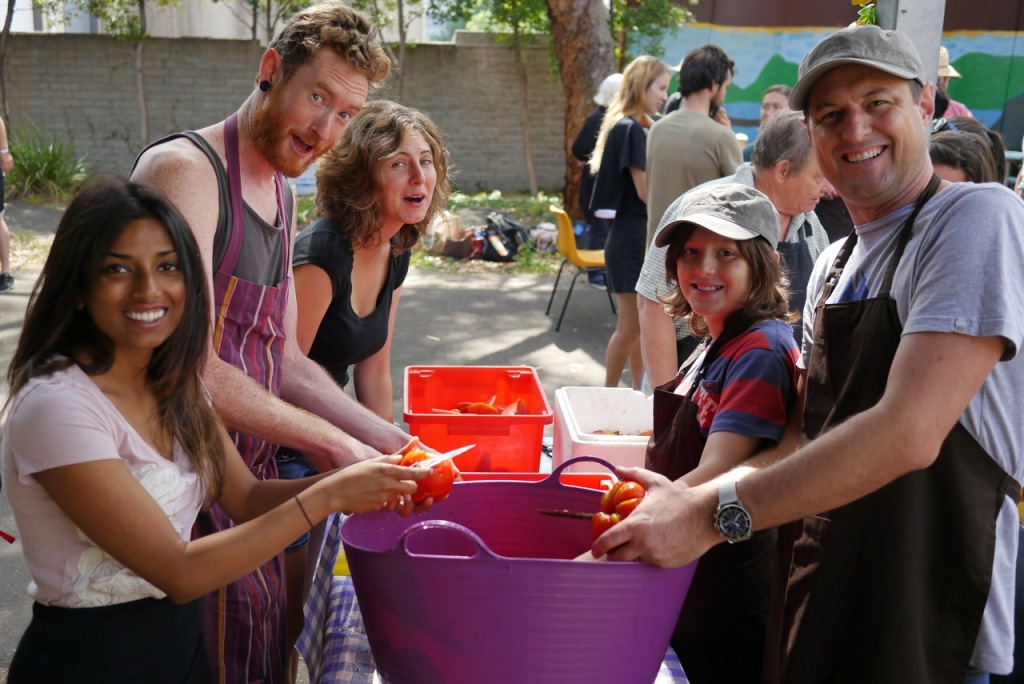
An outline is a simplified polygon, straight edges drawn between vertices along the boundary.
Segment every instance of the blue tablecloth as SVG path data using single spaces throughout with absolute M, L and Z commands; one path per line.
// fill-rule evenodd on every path
M 298 649 L 305 661 L 311 684 L 333 684 L 337 683 L 376 684 L 380 682 L 378 678 L 353 587 L 349 576 L 333 576 L 334 564 L 340 544 L 340 524 L 343 518 L 339 515 L 330 518 L 319 560 L 305 607 L 305 625 L 298 642 Z M 687 679 L 675 653 L 669 648 L 654 684 L 687 684 Z

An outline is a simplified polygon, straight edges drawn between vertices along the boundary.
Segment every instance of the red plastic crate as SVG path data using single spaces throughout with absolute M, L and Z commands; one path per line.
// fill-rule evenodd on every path
M 455 463 L 460 470 L 483 472 L 535 472 L 539 470 L 544 426 L 553 422 L 553 412 L 544 392 L 535 369 L 531 367 L 445 366 L 408 366 L 405 371 L 404 394 L 404 419 L 413 435 L 430 448 L 445 451 L 469 444 L 476 444 L 476 448 L 456 458 Z M 464 401 L 490 401 L 492 396 L 496 405 L 503 406 L 519 400 L 519 410 L 516 415 L 484 415 L 435 413 L 433 409 L 450 409 Z

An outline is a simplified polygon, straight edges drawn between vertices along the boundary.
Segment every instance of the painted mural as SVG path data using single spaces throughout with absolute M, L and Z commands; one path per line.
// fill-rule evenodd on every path
M 776 83 L 795 84 L 800 59 L 833 28 L 775 27 L 767 28 L 737 27 L 699 23 L 686 26 L 663 42 L 665 49 L 664 60 L 675 67 L 692 48 L 707 43 L 719 44 L 737 64 L 737 71 L 725 102 L 734 130 L 748 134 L 751 140 L 756 136 L 761 95 L 768 86 Z M 942 42 L 949 51 L 951 62 L 964 78 L 952 80 L 949 87 L 950 97 L 965 104 L 977 118 L 991 128 L 1002 133 L 1009 149 L 1020 150 L 1024 126 L 1024 33 L 1005 31 L 972 31 L 945 31 Z

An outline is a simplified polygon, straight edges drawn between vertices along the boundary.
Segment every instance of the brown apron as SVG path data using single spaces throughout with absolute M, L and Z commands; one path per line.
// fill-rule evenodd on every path
M 796 542 L 785 602 L 781 671 L 769 674 L 795 684 L 963 682 L 967 672 L 989 591 L 996 538 L 996 519 L 1006 495 L 1017 496 L 1020 489 L 958 422 L 946 438 L 932 467 L 906 474 L 870 495 L 820 516 L 804 519 L 801 538 Z M 890 296 L 892 281 L 919 212 L 938 187 L 939 179 L 934 176 L 901 231 L 878 296 L 867 300 L 825 305 L 858 238 L 850 235 L 832 267 L 816 310 L 813 347 L 808 369 L 804 432 L 810 439 L 880 400 L 902 333 L 896 303 Z
M 760 682 L 776 530 L 763 530 L 741 544 L 719 544 L 701 557 L 672 638 L 672 645 L 691 684 L 756 684 Z M 692 364 L 688 365 L 672 380 L 655 390 L 653 431 L 647 453 L 647 467 L 675 481 L 698 465 L 706 442 L 699 429 L 696 404 L 692 399 L 708 368 L 723 346 L 749 327 L 750 322 L 728 328 L 709 350 L 686 396 L 674 393 Z

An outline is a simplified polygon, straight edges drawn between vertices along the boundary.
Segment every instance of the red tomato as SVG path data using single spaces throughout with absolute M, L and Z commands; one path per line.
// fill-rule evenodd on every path
M 436 465 L 431 468 L 431 475 L 417 482 L 417 490 L 413 497 L 413 503 L 419 504 L 430 496 L 436 501 L 448 496 L 458 475 L 458 471 L 450 458 Z M 402 457 L 401 466 L 411 466 L 432 456 L 420 448 L 413 448 Z
M 592 517 L 592 528 L 595 539 L 621 520 L 617 514 L 598 513 Z
M 635 498 L 622 501 L 617 504 L 615 508 L 615 512 L 621 519 L 625 519 L 630 513 L 632 513 L 642 500 L 642 498 Z
M 601 500 L 601 510 L 605 513 L 611 513 L 616 512 L 617 506 L 623 502 L 632 499 L 642 499 L 646 492 L 643 486 L 639 482 L 624 480 L 620 480 L 614 484 L 612 488 L 603 494 Z

